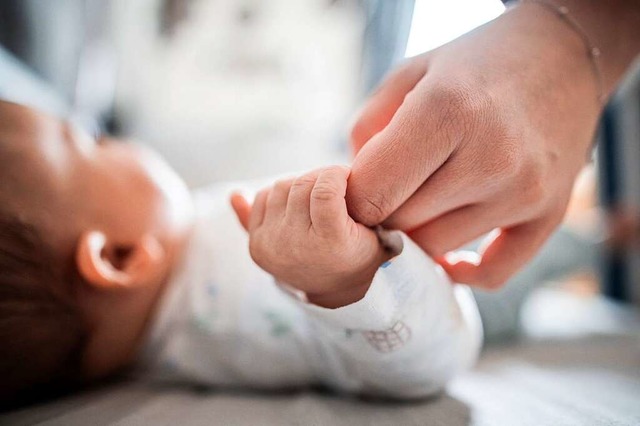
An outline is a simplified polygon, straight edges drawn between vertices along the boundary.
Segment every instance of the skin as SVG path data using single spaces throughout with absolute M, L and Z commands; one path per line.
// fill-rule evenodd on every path
M 353 303 L 363 298 L 377 269 L 391 255 L 380 244 L 374 231 L 356 222 L 348 215 L 345 196 L 350 168 L 333 166 L 313 171 L 293 179 L 282 180 L 258 192 L 252 207 L 239 193 L 232 196 L 232 205 L 241 223 L 250 235 L 250 254 L 255 262 L 279 281 L 304 292 L 309 302 L 328 308 L 336 308 Z
M 190 196 L 181 181 L 161 159 L 142 147 L 106 139 L 97 141 L 69 124 L 13 103 L 0 102 L 0 147 L 5 175 L 12 184 L 2 186 L 0 190 L 3 206 L 38 228 L 48 244 L 56 248 L 62 260 L 74 262 L 82 281 L 74 290 L 91 335 L 82 358 L 84 375 L 89 379 L 103 377 L 131 362 L 137 350 L 152 312 L 173 267 L 178 260 L 191 226 L 191 209 Z
M 561 221 L 576 177 L 589 156 L 602 105 L 598 98 L 600 89 L 583 41 L 576 31 L 543 6 L 526 2 L 516 6 L 492 22 L 438 49 L 410 59 L 389 76 L 367 103 L 352 131 L 352 143 L 356 153 L 346 195 L 349 212 L 357 221 L 369 225 L 381 224 L 406 231 L 425 251 L 438 260 L 455 281 L 486 288 L 498 288 L 533 256 Z M 565 0 L 556 4 L 568 7 L 572 17 L 587 29 L 592 42 L 602 53 L 598 60 L 602 70 L 602 91 L 608 97 L 640 49 L 640 6 L 632 0 L 593 1 Z M 477 254 L 453 251 L 491 231 Z
M 0 153 L 3 163 L 2 180 L 11 184 L 0 187 L 0 199 L 7 210 L 36 226 L 49 244 L 56 249 L 62 262 L 72 261 L 81 279 L 74 291 L 84 319 L 90 329 L 90 337 L 82 357 L 84 377 L 88 380 L 103 378 L 134 361 L 159 299 L 174 268 L 179 262 L 192 228 L 193 209 L 190 195 L 182 181 L 156 154 L 140 146 L 109 139 L 95 140 L 70 124 L 15 104 L 0 101 Z M 333 308 L 353 303 L 364 296 L 377 269 L 389 256 L 372 230 L 353 221 L 348 215 L 344 196 L 350 170 L 344 167 L 330 167 L 277 183 L 259 193 L 252 207 L 239 195 L 233 195 L 232 204 L 241 222 L 250 234 L 250 252 L 255 261 L 278 280 L 307 293 L 310 303 Z

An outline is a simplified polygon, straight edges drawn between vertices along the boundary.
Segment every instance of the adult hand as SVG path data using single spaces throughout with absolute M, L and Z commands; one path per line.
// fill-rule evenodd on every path
M 588 157 L 601 107 L 598 97 L 599 87 L 583 41 L 576 31 L 540 4 L 524 3 L 477 30 L 440 48 L 409 60 L 389 77 L 369 101 L 353 129 L 352 140 L 357 155 L 354 161 L 347 191 L 347 204 L 352 217 L 368 226 L 382 223 L 388 227 L 405 230 L 429 254 L 439 260 L 455 281 L 488 288 L 496 288 L 533 256 L 562 219 L 576 176 Z M 603 57 L 615 65 L 604 70 L 604 90 L 609 91 L 631 59 Z M 476 257 L 444 255 L 493 230 Z M 580 10 L 579 17 L 588 24 L 593 16 Z M 624 52 L 632 58 L 637 44 Z M 606 46 L 609 39 L 598 38 Z

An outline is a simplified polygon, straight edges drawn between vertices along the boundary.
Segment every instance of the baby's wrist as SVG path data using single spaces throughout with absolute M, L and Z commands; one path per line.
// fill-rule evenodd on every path
M 329 309 L 335 309 L 355 303 L 364 298 L 370 286 L 371 282 L 359 286 L 351 287 L 343 290 L 325 293 L 315 294 L 307 294 L 307 301 L 312 304 Z
M 359 301 L 365 296 L 379 267 L 392 257 L 392 253 L 380 245 L 372 259 L 365 264 L 362 268 L 349 274 L 336 279 L 337 283 L 335 285 L 327 286 L 330 290 L 306 294 L 307 302 L 326 308 L 333 309 L 345 306 Z

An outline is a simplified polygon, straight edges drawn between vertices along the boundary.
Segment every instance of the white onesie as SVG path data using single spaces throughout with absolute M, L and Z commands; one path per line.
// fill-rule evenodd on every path
M 261 388 L 278 388 L 319 384 L 342 391 L 400 398 L 422 397 L 438 392 L 454 376 L 476 360 L 482 341 L 481 323 L 473 297 L 466 287 L 452 285 L 444 272 L 409 239 L 402 234 L 404 246 L 401 253 L 379 268 L 365 297 L 356 303 L 337 309 L 327 309 L 310 304 L 278 284 L 252 261 L 248 248 L 248 238 L 230 207 L 229 196 L 230 185 L 217 185 L 195 193 L 196 223 L 183 263 L 174 275 L 161 302 L 145 346 L 145 364 L 150 363 L 153 375 L 208 385 Z

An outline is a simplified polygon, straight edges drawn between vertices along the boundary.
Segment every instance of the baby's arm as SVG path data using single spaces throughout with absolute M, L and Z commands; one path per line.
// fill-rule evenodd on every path
M 403 234 L 402 244 L 393 251 L 382 244 L 374 231 L 355 222 L 349 217 L 344 199 L 349 169 L 344 167 L 332 167 L 309 173 L 296 179 L 284 180 L 258 193 L 252 208 L 241 196 L 234 196 L 232 202 L 238 216 L 250 236 L 250 251 L 255 262 L 272 275 L 280 283 L 303 295 L 301 303 L 309 318 L 314 363 L 320 380 L 336 388 L 395 397 L 419 397 L 438 392 L 448 380 L 475 360 L 480 346 L 480 325 L 473 301 L 461 286 L 455 289 L 441 269 Z

